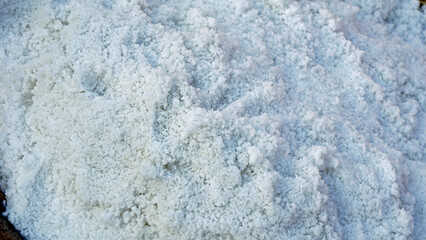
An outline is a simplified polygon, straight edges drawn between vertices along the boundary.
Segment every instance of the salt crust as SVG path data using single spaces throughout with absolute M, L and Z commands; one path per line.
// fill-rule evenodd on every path
M 416 9 L 416 1 L 379 0 L 313 1 L 269 0 L 197 1 L 75 1 L 71 0 L 31 1 L 0 1 L 0 161 L 1 187 L 6 190 L 8 219 L 29 239 L 392 239 L 425 239 L 426 119 L 425 106 L 426 46 L 425 15 Z

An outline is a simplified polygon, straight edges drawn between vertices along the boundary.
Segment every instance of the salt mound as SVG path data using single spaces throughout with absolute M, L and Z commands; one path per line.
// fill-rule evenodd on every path
M 8 197 L 7 216 L 27 239 L 392 239 L 425 239 L 426 119 L 425 77 L 426 73 L 426 18 L 417 8 L 416 0 L 313 1 L 265 0 L 200 1 L 106 0 L 100 1 L 48 0 L 42 1 L 2 1 L 0 9 L 0 147 L 1 185 Z

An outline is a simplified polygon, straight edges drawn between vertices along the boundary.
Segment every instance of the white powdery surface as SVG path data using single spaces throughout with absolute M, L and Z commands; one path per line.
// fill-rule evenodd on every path
M 417 10 L 418 0 L 327 0 L 270 0 L 192 1 L 114 0 L 92 1 L 65 0 L 27 1 L 0 1 L 0 183 L 8 198 L 7 217 L 27 239 L 408 239 L 426 239 L 426 66 L 426 15 Z

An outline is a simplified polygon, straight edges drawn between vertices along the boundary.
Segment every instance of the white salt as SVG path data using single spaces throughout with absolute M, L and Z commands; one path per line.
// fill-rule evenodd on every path
M 425 81 L 426 71 L 426 17 L 417 8 L 417 0 L 309 1 L 272 0 L 193 1 L 113 0 L 85 1 L 71 0 L 27 1 L 0 1 L 0 184 L 8 199 L 6 216 L 27 239 L 376 239 L 425 239 L 426 113 Z

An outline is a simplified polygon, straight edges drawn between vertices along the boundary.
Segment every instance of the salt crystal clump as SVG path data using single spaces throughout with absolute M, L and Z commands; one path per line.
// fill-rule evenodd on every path
M 324 170 L 328 168 L 333 169 L 337 167 L 338 167 L 338 160 L 329 156 L 328 157 L 328 152 L 326 148 L 321 146 L 313 146 L 308 150 L 307 157 L 312 160 L 314 165 L 320 170 Z

